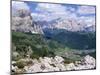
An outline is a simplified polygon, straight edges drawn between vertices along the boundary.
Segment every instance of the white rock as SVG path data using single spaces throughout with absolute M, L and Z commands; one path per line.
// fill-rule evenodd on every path
M 12 64 L 12 70 L 16 72 L 18 69 L 18 67 L 17 66 L 13 66 Z
M 37 59 L 33 59 L 35 60 L 32 60 L 33 64 L 35 64 L 39 63 Z
M 41 57 L 39 57 L 39 61 L 42 62 L 44 62 L 44 59 Z
M 12 61 L 12 64 L 16 64 L 16 61 Z
M 88 55 L 86 56 L 81 60 L 83 61 L 77 61 L 74 63 L 66 64 L 65 65 L 63 61 L 65 60 L 61 57 L 59 56 L 54 57 L 54 60 L 53 58 L 45 57 L 44 58 L 40 57 L 38 61 L 37 59 L 32 60 L 33 62 L 33 66 L 32 64 L 28 66 L 25 66 L 24 69 L 26 72 L 27 73 L 31 73 L 42 72 L 46 72 L 59 71 L 74 70 L 80 70 L 87 69 L 91 69 L 95 68 L 95 59 L 92 57 Z M 12 66 L 12 70 L 16 71 L 18 70 L 15 70 L 19 68 Z M 23 61 L 23 59 L 20 60 Z
M 39 64 L 35 64 L 31 66 L 27 69 L 26 73 L 31 73 L 42 72 L 42 69 L 40 68 L 41 66 L 41 64 L 37 63 Z
M 19 56 L 19 53 L 17 52 L 13 52 L 12 56 L 13 54 L 13 57 L 15 57 Z
M 26 71 L 28 71 L 29 67 L 30 66 L 25 66 L 24 69 Z
M 57 67 L 52 68 L 55 70 L 53 71 L 59 71 L 61 70 Z
M 12 70 L 15 70 L 15 68 L 12 64 Z
M 52 68 L 46 68 L 41 72 L 53 72 L 55 70 Z
M 46 62 L 50 64 L 52 64 L 52 59 L 54 58 L 50 57 L 52 58 L 46 57 L 44 57 L 44 62 Z
M 65 68 L 64 64 L 56 64 L 55 66 L 59 68 L 59 70 L 64 71 L 66 70 L 66 66 Z
M 40 57 L 39 60 L 41 64 L 41 70 L 42 68 L 43 72 L 47 72 L 54 71 L 53 68 L 54 67 L 50 65 L 51 63 L 51 59 L 48 57 L 43 57 L 45 58 Z
M 80 64 L 77 64 L 77 66 L 75 66 L 75 70 L 90 69 L 91 69 L 95 68 L 96 64 L 95 66 L 95 58 L 92 57 L 88 55 L 86 56 L 82 59 Z M 76 64 L 75 63 L 75 65 L 76 65 Z
M 46 67 L 44 68 L 51 68 L 51 65 L 48 63 L 40 63 L 42 64 Z
M 71 64 L 67 64 L 66 67 L 67 70 L 74 70 L 75 68 L 75 67 L 74 63 L 69 63 Z
M 54 59 L 57 63 L 61 63 L 65 60 L 63 58 L 59 56 L 55 56 Z
M 95 59 L 92 57 L 88 55 L 84 57 L 83 62 L 83 63 L 91 65 L 94 65 L 95 67 Z

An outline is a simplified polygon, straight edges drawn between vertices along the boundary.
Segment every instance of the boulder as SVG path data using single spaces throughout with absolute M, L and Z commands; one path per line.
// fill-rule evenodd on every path
M 57 69 L 58 67 L 60 71 L 65 71 L 66 70 L 66 66 L 65 68 L 64 64 L 57 64 L 55 65 Z
M 81 60 L 79 64 L 77 62 L 77 66 L 76 67 L 75 65 L 75 70 L 90 69 L 92 69 L 96 67 L 95 63 L 96 65 L 95 59 L 96 58 L 94 58 L 89 55 L 88 55 L 86 56 Z M 76 65 L 76 63 L 74 64 Z
M 44 57 L 44 61 L 50 64 L 52 64 L 52 62 L 53 58 L 51 57 L 52 58 L 46 57 Z
M 16 61 L 12 61 L 12 65 L 16 64 Z
M 61 63 L 65 60 L 63 58 L 59 56 L 55 56 L 54 59 L 57 63 Z
M 13 66 L 12 64 L 12 71 L 15 72 L 19 69 L 18 68 L 17 66 Z
M 32 65 L 28 68 L 26 67 L 25 66 L 26 73 L 31 73 L 42 72 L 41 65 L 40 63 Z
M 66 70 L 74 70 L 75 68 L 75 64 L 73 63 L 68 64 L 66 66 Z
M 59 71 L 61 70 L 57 67 L 52 68 L 55 70 L 53 71 Z
M 86 56 L 82 59 L 82 63 L 84 64 L 91 65 L 95 66 L 95 59 L 92 57 L 88 55 Z
M 32 61 L 34 65 L 35 64 L 39 63 L 37 59 L 33 59 Z
M 13 54 L 13 58 L 15 58 L 19 56 L 19 53 L 17 52 L 13 52 L 12 56 Z

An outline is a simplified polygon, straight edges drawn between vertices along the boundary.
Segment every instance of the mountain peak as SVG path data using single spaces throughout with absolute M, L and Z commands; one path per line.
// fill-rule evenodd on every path
M 38 25 L 34 23 L 36 22 L 34 22 L 32 17 L 30 11 L 24 10 L 25 9 L 21 9 L 16 12 L 17 14 L 18 15 L 12 16 L 12 30 L 15 31 L 28 32 L 39 34 L 43 34 L 42 28 Z

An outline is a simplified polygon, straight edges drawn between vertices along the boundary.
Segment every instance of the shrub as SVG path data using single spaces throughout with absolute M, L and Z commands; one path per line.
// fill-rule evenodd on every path
M 25 62 L 21 61 L 17 61 L 16 66 L 19 68 L 25 68 L 23 67 L 27 65 Z
M 34 59 L 34 58 L 38 59 L 39 57 L 40 56 L 36 54 L 32 54 L 31 53 L 30 58 Z

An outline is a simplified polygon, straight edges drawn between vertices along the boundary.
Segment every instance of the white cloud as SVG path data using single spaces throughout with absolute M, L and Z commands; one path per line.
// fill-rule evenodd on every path
M 81 15 L 88 14 L 95 14 L 95 7 L 91 6 L 79 6 L 77 12 L 79 14 L 83 14 Z
M 66 11 L 66 7 L 63 6 L 59 4 L 53 4 L 43 3 L 39 3 L 36 9 L 38 11 L 42 11 L 40 12 L 44 11 L 51 12 L 51 13 L 55 12 L 59 12 L 57 13 L 61 12 L 65 12 Z
M 95 7 L 91 6 L 78 6 L 78 7 L 77 11 L 74 7 L 66 6 L 68 5 L 65 6 L 60 4 L 56 4 L 42 3 L 38 3 L 35 9 L 34 10 L 38 12 L 32 12 L 31 14 L 33 18 L 33 20 L 46 21 L 51 21 L 58 18 L 69 19 L 70 18 L 71 19 L 75 19 L 79 22 L 82 22 L 87 24 L 87 26 L 94 25 L 95 25 L 95 15 L 91 16 L 88 16 L 90 14 L 95 14 Z M 30 10 L 29 5 L 28 7 L 27 3 L 24 2 L 12 1 L 12 14 L 14 14 L 14 16 L 17 10 L 22 9 Z M 77 13 L 81 15 L 89 14 L 86 16 L 83 16 L 79 17 L 78 18 Z
M 32 12 L 31 15 L 32 15 L 34 20 L 38 20 L 42 21 L 46 20 L 44 21 L 50 21 L 58 18 L 69 19 L 67 18 L 76 19 L 78 21 L 83 21 L 87 23 L 89 25 L 93 25 L 94 24 L 95 26 L 95 16 L 90 16 L 92 17 L 88 16 L 83 16 L 79 17 L 78 18 L 77 13 L 85 15 L 83 14 L 95 14 L 95 7 L 91 6 L 78 6 L 78 10 L 76 12 L 76 9 L 72 7 L 68 6 L 65 6 L 60 4 L 56 4 L 42 3 L 38 3 L 36 8 L 34 10 L 38 12 Z M 12 1 L 12 8 L 13 14 L 15 12 L 16 14 L 16 10 L 21 9 L 23 9 L 30 10 L 29 5 L 28 7 L 27 3 L 23 2 Z
M 95 15 L 88 16 L 91 14 L 95 14 L 96 12 L 95 11 L 95 7 L 91 6 L 79 6 L 77 12 L 78 14 L 83 15 L 88 15 L 86 16 L 82 16 L 78 18 L 78 21 L 82 21 L 86 23 L 86 27 L 87 26 L 95 25 Z
M 65 20 L 66 18 L 76 18 L 77 16 L 75 13 L 72 13 L 72 11 L 76 10 L 74 8 L 71 8 L 60 4 L 48 4 L 48 3 L 39 3 L 37 6 L 35 10 L 39 12 L 38 15 L 36 13 L 33 12 L 33 15 L 32 16 L 35 17 L 37 15 L 38 18 L 40 18 L 42 20 L 50 21 L 54 19 L 57 19 L 57 18 L 64 18 Z M 70 10 L 67 9 L 70 9 Z M 71 11 L 70 10 L 71 10 Z M 40 16 L 41 15 L 41 16 Z M 38 20 L 39 20 L 39 19 Z

